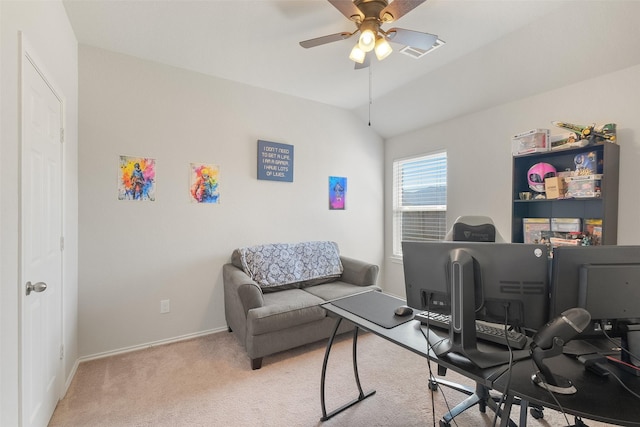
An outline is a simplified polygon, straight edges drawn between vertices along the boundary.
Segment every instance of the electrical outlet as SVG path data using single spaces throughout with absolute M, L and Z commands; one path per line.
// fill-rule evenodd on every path
M 170 312 L 170 300 L 166 299 L 168 300 L 161 300 L 160 303 L 160 312 L 161 314 L 165 314 Z

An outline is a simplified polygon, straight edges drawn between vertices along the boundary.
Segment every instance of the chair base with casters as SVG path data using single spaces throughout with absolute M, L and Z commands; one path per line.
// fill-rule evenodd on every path
M 443 379 L 434 377 L 429 379 L 428 387 L 432 391 L 437 391 L 440 386 L 444 386 L 467 395 L 467 398 L 449 410 L 442 418 L 439 422 L 439 427 L 450 427 L 453 419 L 459 414 L 476 405 L 481 413 L 485 413 L 488 406 L 494 413 L 497 412 L 500 418 L 501 412 L 498 406 L 503 396 L 491 396 L 489 388 L 478 383 L 477 382 L 475 388 Z M 543 407 L 536 405 L 528 405 L 530 414 L 536 419 L 544 418 Z M 445 376 L 447 369 L 438 364 L 438 376 Z M 518 425 L 509 419 L 509 427 L 515 427 Z M 517 398 L 513 404 L 521 405 L 521 401 Z

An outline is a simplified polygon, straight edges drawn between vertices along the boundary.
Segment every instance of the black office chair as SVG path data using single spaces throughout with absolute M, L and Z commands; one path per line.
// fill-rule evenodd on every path
M 454 224 L 445 236 L 443 240 L 448 241 L 461 241 L 484 242 L 506 242 L 496 228 L 492 219 L 487 216 L 459 216 L 454 222 Z
M 487 405 L 495 412 L 499 410 L 498 405 L 500 397 L 491 397 L 489 388 L 477 382 L 474 388 L 440 378 L 429 378 L 429 389 L 435 391 L 441 385 L 458 391 L 470 396 L 450 410 L 440 421 L 440 427 L 449 427 L 452 419 L 459 414 L 477 404 L 482 413 L 486 412 Z M 445 235 L 444 240 L 449 241 L 490 242 L 505 242 L 495 226 L 492 219 L 486 216 L 459 216 L 455 221 L 449 232 Z M 532 407 L 532 414 L 536 418 L 542 418 L 542 411 Z M 446 368 L 438 365 L 438 375 L 441 377 L 446 375 Z M 515 423 L 509 420 L 509 425 L 515 427 Z

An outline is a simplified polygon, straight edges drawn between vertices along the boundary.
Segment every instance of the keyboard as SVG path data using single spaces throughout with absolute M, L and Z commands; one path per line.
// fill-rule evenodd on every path
M 505 337 L 505 331 L 503 326 L 493 326 L 484 322 L 476 321 L 476 335 L 477 339 L 508 346 L 507 341 L 512 349 L 523 350 L 527 344 L 527 338 L 525 334 L 511 330 L 506 331 Z M 451 320 L 449 315 L 425 311 L 416 313 L 414 318 L 423 324 L 438 328 L 449 330 Z

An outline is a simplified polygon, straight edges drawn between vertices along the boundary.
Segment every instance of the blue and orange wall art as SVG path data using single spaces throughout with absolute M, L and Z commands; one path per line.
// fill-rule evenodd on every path
M 203 203 L 216 204 L 220 202 L 219 181 L 219 167 L 216 165 L 191 163 L 190 168 L 191 177 L 190 178 L 190 195 L 192 203 Z
M 118 185 L 118 200 L 155 201 L 155 182 L 156 176 L 155 163 L 155 159 L 139 157 L 124 156 L 120 156 L 120 165 Z

